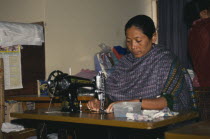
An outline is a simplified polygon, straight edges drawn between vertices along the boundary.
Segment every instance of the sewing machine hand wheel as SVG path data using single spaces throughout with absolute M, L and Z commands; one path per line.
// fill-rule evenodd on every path
M 54 95 L 58 93 L 57 90 L 57 85 L 58 83 L 56 77 L 58 77 L 58 76 L 63 74 L 64 73 L 58 70 L 56 70 L 52 72 L 49 76 L 47 82 L 48 86 L 49 96 L 53 97 Z

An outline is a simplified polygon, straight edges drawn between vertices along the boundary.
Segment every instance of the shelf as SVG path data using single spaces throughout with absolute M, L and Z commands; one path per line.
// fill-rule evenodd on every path
M 51 98 L 47 96 L 45 97 L 38 97 L 34 95 L 30 96 L 26 95 L 28 96 L 9 96 L 5 97 L 5 101 L 13 100 L 16 101 L 50 101 Z M 92 99 L 95 97 L 87 96 L 78 96 L 78 100 L 80 101 L 81 100 L 87 101 Z M 60 97 L 55 97 L 54 100 L 56 99 L 57 101 L 59 98 Z
M 42 97 L 32 96 L 34 95 L 30 96 L 26 95 L 28 96 L 9 96 L 5 97 L 5 101 L 11 100 L 18 101 L 50 101 L 51 98 L 47 96 L 46 97 Z M 55 97 L 54 99 L 59 99 L 59 97 Z

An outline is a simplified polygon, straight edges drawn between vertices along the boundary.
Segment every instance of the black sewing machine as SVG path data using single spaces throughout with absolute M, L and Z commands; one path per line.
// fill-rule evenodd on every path
M 87 94 L 87 92 L 96 94 L 99 100 L 101 100 L 101 104 L 100 111 L 104 111 L 105 91 L 105 78 L 104 74 L 100 72 L 96 77 L 95 80 L 91 80 L 84 78 L 69 75 L 58 70 L 55 70 L 49 75 L 48 80 L 48 88 L 49 94 L 51 97 L 58 96 L 62 99 L 62 107 L 61 111 L 68 112 L 79 112 L 80 110 L 79 103 L 77 98 L 78 96 L 78 92 L 85 91 Z

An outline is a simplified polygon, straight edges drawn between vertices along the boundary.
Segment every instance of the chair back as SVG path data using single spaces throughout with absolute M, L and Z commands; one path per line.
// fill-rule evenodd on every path
M 200 117 L 201 120 L 209 120 L 210 118 L 210 87 L 198 87 L 196 88 L 195 89 L 197 102 L 198 110 Z

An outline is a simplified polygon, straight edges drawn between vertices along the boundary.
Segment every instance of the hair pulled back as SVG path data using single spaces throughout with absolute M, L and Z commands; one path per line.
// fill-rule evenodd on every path
M 145 15 L 138 15 L 133 17 L 126 23 L 125 28 L 125 34 L 127 30 L 127 29 L 132 28 L 130 27 L 134 26 L 138 28 L 150 39 L 152 39 L 152 37 L 156 30 L 155 31 L 155 26 L 153 20 L 149 17 Z

